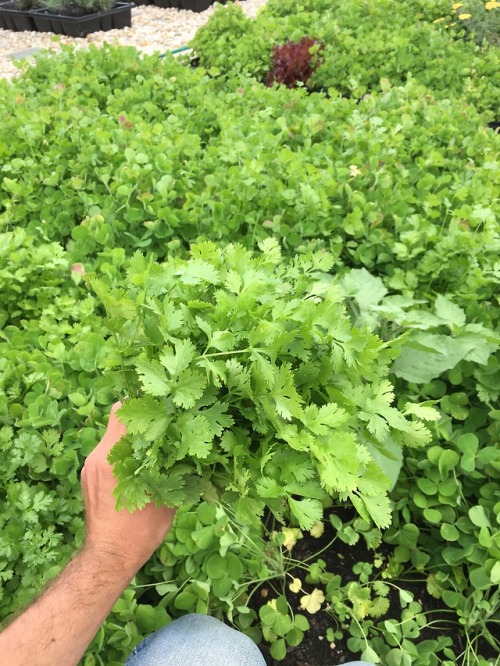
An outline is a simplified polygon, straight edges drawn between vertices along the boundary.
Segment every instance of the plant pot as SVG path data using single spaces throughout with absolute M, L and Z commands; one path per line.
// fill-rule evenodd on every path
M 153 0 L 154 5 L 163 8 L 175 8 L 197 12 L 201 12 L 206 10 L 216 2 L 225 5 L 227 0 Z
M 153 4 L 158 7 L 163 8 L 177 8 L 177 9 L 181 8 L 181 0 L 153 0 Z
M 121 2 L 117 2 L 115 7 L 107 11 L 84 15 L 79 17 L 67 16 L 59 14 L 52 14 L 47 10 L 37 10 L 32 13 L 34 19 L 36 30 L 40 32 L 50 32 L 67 36 L 76 37 L 84 37 L 92 32 L 101 31 L 108 31 L 114 29 L 121 29 L 131 26 L 131 9 L 135 6 L 134 3 Z
M 196 12 L 200 12 L 204 11 L 209 8 L 213 3 L 214 5 L 215 0 L 180 0 L 181 9 L 188 10 Z
M 34 31 L 36 30 L 32 16 L 32 12 L 25 11 L 16 9 L 16 3 L 12 1 L 0 3 L 0 29 L 15 31 Z

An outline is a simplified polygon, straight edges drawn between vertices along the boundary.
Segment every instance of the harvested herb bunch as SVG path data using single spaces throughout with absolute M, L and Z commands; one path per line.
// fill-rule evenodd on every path
M 331 274 L 332 256 L 323 252 L 285 261 L 274 238 L 266 240 L 256 256 L 237 244 L 221 249 L 209 241 L 192 247 L 190 260 L 171 258 L 161 265 L 136 254 L 129 269 L 125 290 L 111 290 L 97 281 L 93 286 L 106 308 L 111 329 L 116 336 L 130 396 L 117 414 L 129 432 L 110 453 L 119 483 L 116 492 L 120 504 L 132 509 L 152 500 L 172 506 L 206 497 L 231 503 L 240 519 L 255 522 L 267 506 L 280 519 L 290 514 L 304 530 L 322 517 L 322 501 L 331 494 L 351 501 L 363 516 L 384 527 L 391 521 L 387 493 L 394 481 L 391 461 L 397 460 L 402 445 L 422 445 L 430 442 L 430 433 L 421 422 L 406 417 L 419 409 L 407 404 L 406 415 L 391 406 L 394 395 L 386 373 L 396 350 L 373 334 L 352 327 Z

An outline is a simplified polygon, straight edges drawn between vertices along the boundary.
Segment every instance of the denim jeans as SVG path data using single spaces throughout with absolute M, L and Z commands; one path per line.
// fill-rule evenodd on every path
M 209 616 L 196 614 L 191 614 L 180 618 L 148 637 L 136 647 L 126 662 L 126 666 L 265 666 L 264 658 L 252 640 L 240 632 Z M 365 662 L 355 661 L 344 666 L 371 666 Z

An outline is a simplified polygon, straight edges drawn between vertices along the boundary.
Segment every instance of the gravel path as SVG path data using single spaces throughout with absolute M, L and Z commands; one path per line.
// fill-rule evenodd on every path
M 13 65 L 13 61 L 32 56 L 41 49 L 51 48 L 57 50 L 59 44 L 68 44 L 73 43 L 83 47 L 90 43 L 101 44 L 105 42 L 126 45 L 133 45 L 147 53 L 162 52 L 185 45 L 191 40 L 198 28 L 206 22 L 214 11 L 214 6 L 201 13 L 175 9 L 163 9 L 152 6 L 139 6 L 132 10 L 132 27 L 119 30 L 93 33 L 84 38 L 74 38 L 54 35 L 50 33 L 0 31 L 0 77 L 9 78 L 14 76 L 20 71 Z M 241 5 L 246 15 L 254 17 L 260 7 L 264 5 L 267 0 L 245 0 Z

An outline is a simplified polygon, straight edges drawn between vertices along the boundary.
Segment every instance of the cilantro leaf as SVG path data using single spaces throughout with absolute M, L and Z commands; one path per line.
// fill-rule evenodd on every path
M 209 408 L 204 410 L 200 413 L 206 420 L 213 434 L 220 437 L 225 429 L 230 428 L 234 423 L 234 419 L 231 415 L 227 414 L 228 405 L 223 405 L 221 402 L 217 401 Z
M 304 411 L 304 415 L 302 421 L 315 435 L 325 435 L 330 428 L 338 428 L 346 424 L 350 418 L 347 412 L 334 403 L 329 403 L 319 408 L 313 404 L 306 407 Z
M 292 513 L 297 520 L 301 529 L 307 531 L 311 529 L 315 523 L 323 518 L 323 508 L 321 502 L 318 500 L 307 498 L 300 500 L 296 500 L 288 496 L 288 502 Z
M 176 274 L 182 283 L 188 285 L 198 285 L 202 283 L 219 284 L 221 279 L 219 272 L 214 266 L 206 261 L 199 259 L 195 259 L 180 265 L 177 267 Z
M 168 346 L 163 349 L 159 356 L 160 362 L 172 377 L 177 375 L 188 368 L 195 356 L 196 349 L 190 339 L 183 340 L 177 340 L 174 345 L 175 350 Z
M 382 529 L 389 527 L 391 523 L 391 510 L 390 501 L 387 495 L 368 496 L 351 493 L 349 496 L 352 502 L 362 517 L 369 521 L 371 518 L 376 526 Z
M 202 396 L 206 385 L 206 377 L 200 372 L 196 370 L 185 370 L 178 374 L 175 383 L 172 384 L 172 391 L 173 403 L 186 409 L 193 407 L 198 399 Z
M 184 457 L 187 454 L 200 458 L 206 458 L 210 452 L 213 439 L 213 433 L 207 419 L 202 415 L 194 415 L 190 413 L 186 413 L 181 416 L 179 420 L 179 427 L 181 438 L 181 447 L 178 452 Z
M 169 394 L 170 390 L 170 385 L 167 380 L 164 368 L 156 361 L 150 361 L 144 358 L 139 358 L 136 362 L 136 368 L 144 391 L 149 394 L 156 397 L 165 396 Z
M 286 420 L 292 419 L 292 417 L 301 418 L 303 413 L 302 408 L 302 400 L 296 390 L 294 383 L 294 378 L 289 364 L 285 364 L 275 368 L 274 385 L 270 395 L 274 401 L 276 410 L 279 415 Z
M 127 434 L 141 434 L 148 440 L 153 441 L 162 435 L 166 430 L 171 420 L 171 416 L 166 410 L 166 406 L 152 397 L 146 396 L 142 398 L 134 398 L 127 400 L 117 412 L 117 416 L 120 422 L 127 426 Z

